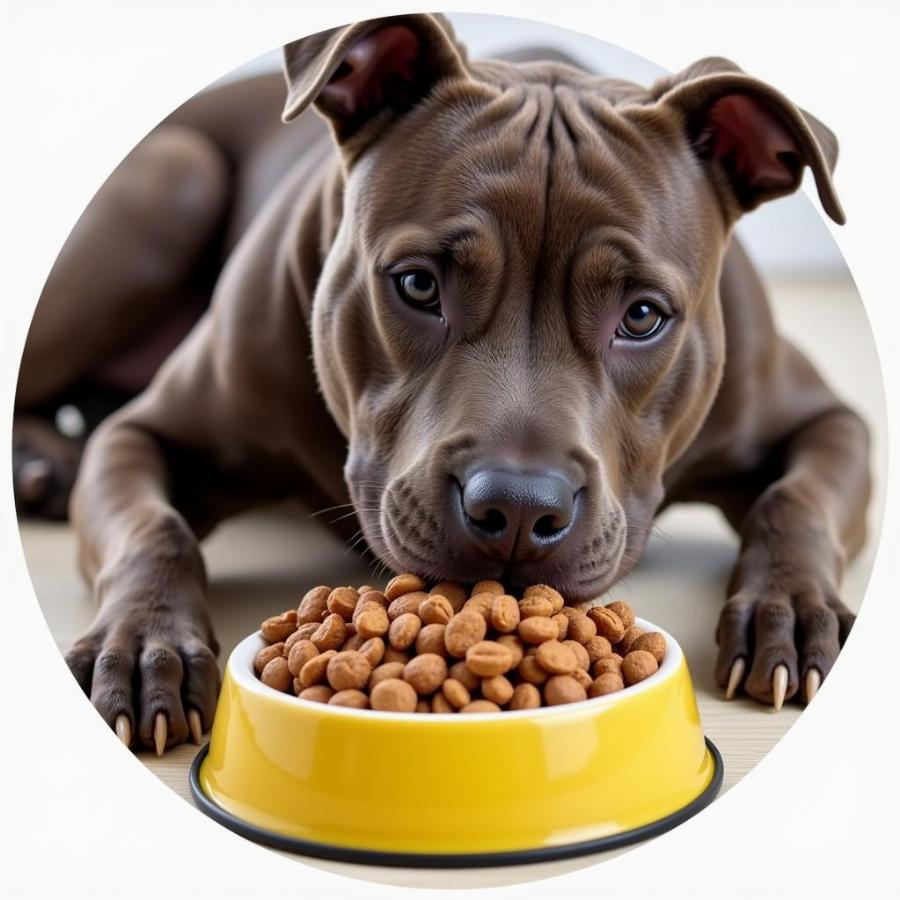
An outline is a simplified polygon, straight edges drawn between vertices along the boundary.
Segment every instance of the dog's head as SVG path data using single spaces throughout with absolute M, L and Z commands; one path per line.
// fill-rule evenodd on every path
M 717 282 L 730 228 L 741 213 L 798 188 L 805 165 L 811 166 L 823 205 L 835 221 L 843 218 L 830 179 L 837 146 L 831 133 L 775 90 L 722 59 L 707 59 L 646 89 L 556 63 L 470 62 L 441 16 L 414 15 L 358 24 L 297 41 L 284 49 L 289 92 L 284 119 L 291 120 L 313 101 L 341 147 L 345 178 L 343 216 L 316 290 L 313 318 L 316 369 L 326 401 L 350 444 L 345 477 L 368 543 L 391 567 L 442 579 L 502 578 L 509 584 L 552 582 L 574 598 L 595 596 L 625 573 L 640 554 L 662 495 L 662 474 L 692 441 L 709 411 L 720 380 L 725 348 Z

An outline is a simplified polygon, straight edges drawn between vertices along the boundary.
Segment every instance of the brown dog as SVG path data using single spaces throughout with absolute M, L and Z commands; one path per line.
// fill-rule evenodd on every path
M 224 242 L 211 308 L 142 394 L 98 429 L 88 444 L 72 505 L 84 569 L 102 603 L 95 625 L 67 655 L 71 669 L 107 722 L 151 747 L 155 722 L 164 725 L 169 746 L 212 721 L 218 676 L 198 540 L 225 515 L 293 495 L 321 504 L 352 500 L 371 549 L 389 566 L 439 579 L 553 583 L 572 601 L 595 597 L 628 572 L 644 549 L 655 512 L 670 501 L 701 500 L 717 504 L 742 535 L 742 547 L 718 630 L 717 680 L 777 706 L 804 686 L 808 698 L 828 672 L 853 621 L 838 591 L 844 561 L 862 545 L 869 484 L 866 429 L 791 344 L 776 335 L 759 280 L 730 233 L 740 214 L 797 188 L 805 165 L 812 169 L 822 204 L 833 220 L 844 220 L 830 177 L 837 146 L 831 132 L 776 91 L 721 59 L 706 59 L 647 89 L 557 63 L 471 62 L 439 16 L 413 15 L 355 25 L 295 42 L 284 50 L 289 91 L 283 119 L 297 122 L 276 136 L 270 114 L 275 95 L 269 79 L 197 98 L 174 114 L 139 147 L 97 199 L 95 230 L 106 235 L 110 268 L 95 274 L 107 295 L 192 296 L 214 235 Z M 128 198 L 163 166 L 176 190 L 156 192 L 137 213 Z M 143 284 L 135 260 L 152 251 L 170 265 L 158 284 Z

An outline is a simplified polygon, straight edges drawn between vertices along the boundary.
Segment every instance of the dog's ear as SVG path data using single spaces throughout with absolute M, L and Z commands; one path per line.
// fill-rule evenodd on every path
M 765 201 L 791 193 L 799 187 L 805 165 L 812 169 L 819 197 L 825 211 L 837 224 L 844 224 L 845 218 L 831 178 L 838 152 L 837 140 L 829 129 L 769 85 L 746 74 L 730 61 L 718 57 L 701 60 L 680 73 L 658 81 L 651 89 L 655 102 L 679 113 L 697 155 L 709 164 L 719 183 L 724 179 L 728 190 L 741 211 L 752 210 Z
M 341 143 L 347 142 L 376 119 L 375 130 L 420 100 L 441 80 L 467 76 L 465 49 L 455 41 L 451 25 L 443 16 L 420 14 L 364 21 L 317 34 L 292 42 L 284 47 L 284 68 L 288 91 L 282 119 L 289 123 L 311 104 L 330 121 L 336 138 Z

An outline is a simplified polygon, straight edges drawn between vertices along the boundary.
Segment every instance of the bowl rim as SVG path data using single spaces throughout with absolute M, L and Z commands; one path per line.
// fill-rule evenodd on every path
M 237 685 L 242 689 L 293 708 L 300 708 L 323 715 L 341 716 L 377 722 L 394 721 L 416 722 L 424 725 L 430 722 L 446 722 L 469 723 L 507 721 L 513 722 L 528 718 L 575 714 L 602 710 L 652 689 L 677 673 L 684 658 L 680 645 L 668 632 L 645 619 L 636 617 L 635 624 L 647 631 L 658 631 L 664 635 L 667 649 L 662 663 L 655 673 L 637 684 L 611 694 L 570 703 L 523 710 L 505 710 L 467 715 L 455 713 L 424 713 L 389 712 L 340 706 L 305 700 L 293 694 L 279 691 L 264 684 L 255 673 L 253 662 L 259 650 L 268 645 L 259 631 L 252 633 L 237 644 L 230 654 L 226 668 Z

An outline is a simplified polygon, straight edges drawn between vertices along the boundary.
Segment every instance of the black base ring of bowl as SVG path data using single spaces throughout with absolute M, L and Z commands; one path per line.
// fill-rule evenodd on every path
M 709 785 L 689 804 L 661 819 L 628 831 L 582 842 L 524 850 L 470 853 L 434 854 L 379 851 L 325 844 L 285 836 L 245 822 L 214 803 L 203 791 L 199 782 L 199 768 L 208 751 L 208 746 L 204 746 L 195 757 L 189 773 L 190 790 L 195 803 L 203 813 L 235 833 L 250 840 L 287 852 L 334 861 L 370 865 L 415 868 L 469 868 L 506 866 L 559 860 L 611 850 L 655 837 L 679 825 L 706 807 L 717 795 L 723 781 L 724 765 L 719 749 L 706 737 L 705 744 L 714 758 L 714 772 Z

